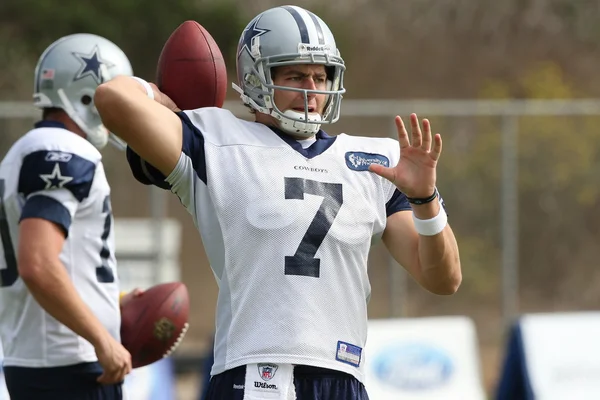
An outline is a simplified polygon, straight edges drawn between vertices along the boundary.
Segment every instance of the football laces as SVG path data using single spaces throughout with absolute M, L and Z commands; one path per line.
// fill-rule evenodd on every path
M 171 347 L 170 348 L 163 356 L 163 358 L 167 357 L 172 354 L 173 351 L 179 346 L 185 335 L 189 327 L 189 323 L 186 322 L 183 327 L 178 337 Z

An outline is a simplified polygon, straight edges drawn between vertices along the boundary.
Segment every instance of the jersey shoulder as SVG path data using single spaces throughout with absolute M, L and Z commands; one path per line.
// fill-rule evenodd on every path
M 31 131 L 20 140 L 18 151 L 21 159 L 18 182 L 18 192 L 26 197 L 33 193 L 46 190 L 67 189 L 72 192 L 79 202 L 89 195 L 96 171 L 97 166 L 101 160 L 101 156 L 98 150 L 85 139 L 69 131 L 59 128 L 38 128 Z
M 94 163 L 98 163 L 102 158 L 101 154 L 89 141 L 78 135 L 65 129 L 59 128 L 48 128 L 45 127 L 33 129 L 21 138 L 20 143 L 21 154 L 26 154 L 38 151 L 50 151 L 63 152 L 75 154 Z
M 283 143 L 266 125 L 236 117 L 231 111 L 224 109 L 212 107 L 193 110 L 185 111 L 180 114 L 185 116 L 183 122 L 188 124 L 202 136 L 205 141 L 218 146 L 241 145 L 268 146 L 281 146 Z

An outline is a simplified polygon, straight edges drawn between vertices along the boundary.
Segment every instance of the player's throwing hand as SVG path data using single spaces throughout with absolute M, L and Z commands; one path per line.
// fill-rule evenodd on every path
M 423 131 L 422 133 L 417 115 L 413 113 L 410 117 L 412 133 L 412 145 L 409 140 L 408 133 L 400 116 L 396 116 L 395 121 L 397 127 L 400 150 L 400 159 L 397 165 L 389 168 L 376 164 L 371 164 L 369 168 L 370 171 L 391 181 L 403 193 L 408 197 L 417 198 L 427 198 L 435 192 L 436 178 L 436 166 L 442 150 L 442 141 L 440 133 L 433 135 L 433 145 L 432 140 L 431 126 L 429 120 L 422 119 Z

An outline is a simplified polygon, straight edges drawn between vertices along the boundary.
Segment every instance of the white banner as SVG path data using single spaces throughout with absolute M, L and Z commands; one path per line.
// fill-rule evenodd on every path
M 486 399 L 481 380 L 480 364 L 476 332 L 472 321 L 467 317 L 443 317 L 400 319 L 370 320 L 367 344 L 365 350 L 366 388 L 371 400 L 482 400 Z
M 499 384 L 498 399 L 507 400 L 518 396 L 523 399 L 550 400 L 576 399 L 581 400 L 600 400 L 600 312 L 581 312 L 579 313 L 556 313 L 523 315 L 513 327 L 507 349 L 503 374 Z

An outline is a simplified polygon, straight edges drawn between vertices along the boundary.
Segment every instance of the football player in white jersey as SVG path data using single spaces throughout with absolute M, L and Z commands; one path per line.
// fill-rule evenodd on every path
M 0 336 L 4 352 L 4 373 L 11 400 L 62 399 L 121 399 L 123 378 L 131 369 L 131 356 L 120 343 L 119 283 L 116 270 L 110 192 L 99 150 L 107 144 L 109 136 L 95 108 L 93 98 L 97 85 L 117 75 L 132 75 L 130 62 L 121 49 L 107 39 L 91 34 L 73 34 L 55 41 L 41 55 L 35 71 L 34 104 L 43 110 L 43 119 L 13 145 L 0 164 Z
M 96 103 L 105 125 L 128 143 L 128 159 L 134 176 L 142 183 L 156 185 L 174 192 L 191 215 L 200 233 L 219 288 L 212 378 L 208 390 L 208 399 L 368 399 L 363 382 L 364 347 L 367 335 L 367 303 L 371 293 L 366 262 L 373 237 L 381 236 L 393 257 L 425 288 L 437 294 L 454 294 L 462 280 L 457 244 L 436 188 L 436 167 L 442 144 L 439 134 L 432 137 L 430 123 L 411 114 L 412 144 L 400 117 L 396 118 L 400 140 L 339 135 L 331 137 L 320 128 L 339 119 L 345 66 L 328 26 L 315 14 L 296 6 L 280 6 L 265 11 L 251 21 L 241 35 L 237 57 L 237 86 L 243 102 L 255 112 L 255 123 L 237 118 L 229 111 L 217 108 L 178 111 L 176 105 L 153 85 L 124 77 L 101 85 L 96 93 Z

